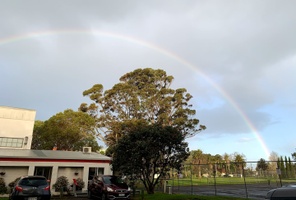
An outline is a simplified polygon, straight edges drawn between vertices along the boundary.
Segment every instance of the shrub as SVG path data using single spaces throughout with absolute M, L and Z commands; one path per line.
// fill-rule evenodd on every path
M 59 176 L 61 177 L 58 177 L 56 182 L 55 183 L 54 185 L 53 183 L 53 188 L 57 191 L 63 191 L 67 190 L 68 185 L 69 187 L 69 182 L 67 177 L 63 176 Z
M 21 177 L 16 178 L 14 181 L 13 181 L 8 184 L 9 187 L 12 188 L 14 187 L 16 183 Z
M 76 190 L 81 190 L 83 187 L 84 189 L 85 183 L 83 180 L 84 179 L 78 178 L 75 180 L 77 181 L 77 185 Z
M 5 182 L 3 178 L 0 178 L 0 194 L 4 194 L 7 193 L 7 188 Z

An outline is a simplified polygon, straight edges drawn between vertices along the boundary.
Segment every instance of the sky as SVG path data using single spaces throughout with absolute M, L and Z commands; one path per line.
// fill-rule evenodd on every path
M 257 161 L 261 158 L 268 160 L 270 152 L 274 152 L 281 156 L 289 156 L 296 151 L 296 66 L 296 15 L 295 11 L 296 1 L 290 0 L 281 1 L 273 0 L 250 1 L 236 0 L 185 0 L 139 1 L 135 0 L 115 1 L 85 1 L 67 0 L 61 1 L 16 0 L 1 2 L 0 13 L 0 92 L 0 106 L 6 106 L 36 110 L 36 120 L 46 120 L 54 115 L 67 109 L 77 110 L 81 103 L 90 103 L 90 100 L 82 95 L 83 91 L 98 83 L 103 84 L 105 91 L 118 82 L 121 76 L 138 68 L 162 69 L 174 77 L 172 89 L 185 88 L 193 97 L 190 103 L 196 111 L 196 117 L 208 128 L 187 140 L 191 151 L 199 149 L 206 153 L 223 155 L 237 153 L 245 155 L 246 161 Z

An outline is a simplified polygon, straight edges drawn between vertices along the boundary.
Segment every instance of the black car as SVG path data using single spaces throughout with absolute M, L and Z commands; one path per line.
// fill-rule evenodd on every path
M 96 176 L 89 182 L 88 189 L 88 194 L 89 198 L 97 197 L 102 199 L 103 200 L 109 199 L 110 200 L 117 200 L 121 199 L 126 200 L 130 198 L 130 191 L 128 186 L 120 177 L 111 175 L 102 175 L 100 176 Z
M 295 200 L 296 198 L 296 185 L 294 184 L 289 184 L 291 185 L 286 185 L 282 187 L 270 190 L 267 194 L 265 198 L 265 199 L 274 200 Z
M 19 179 L 15 184 L 9 197 L 10 200 L 50 200 L 51 196 L 51 193 L 49 181 L 44 177 L 42 176 L 24 176 Z

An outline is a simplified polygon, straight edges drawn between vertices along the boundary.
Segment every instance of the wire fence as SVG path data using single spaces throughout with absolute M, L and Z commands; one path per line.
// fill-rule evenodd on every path
M 167 174 L 166 179 L 163 180 L 159 189 L 163 189 L 167 193 L 181 193 L 207 195 L 222 195 L 252 198 L 264 199 L 267 192 L 271 189 L 281 187 L 288 184 L 296 184 L 296 171 L 295 173 L 296 166 L 296 162 L 278 162 L 266 161 L 265 163 L 251 162 L 230 162 L 203 164 L 187 164 L 182 167 L 181 170 L 172 170 Z

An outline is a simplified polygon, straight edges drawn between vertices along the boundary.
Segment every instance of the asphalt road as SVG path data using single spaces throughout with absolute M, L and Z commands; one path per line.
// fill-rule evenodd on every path
M 256 200 L 265 199 L 267 192 L 275 187 L 270 186 L 265 184 L 256 184 L 252 185 L 240 185 L 218 185 L 215 187 L 214 185 L 208 186 L 179 186 L 175 186 L 171 189 L 173 193 L 184 193 L 188 194 L 205 195 L 209 195 L 214 196 L 212 195 L 223 196 L 227 196 L 240 197 L 252 199 Z M 166 192 L 168 193 L 169 191 L 168 186 Z
M 213 196 L 215 195 L 220 196 L 230 196 L 237 197 L 248 198 L 251 200 L 261 200 L 265 199 L 265 197 L 268 191 L 274 188 L 277 188 L 274 186 L 270 186 L 266 184 L 251 184 L 253 185 L 246 184 L 247 188 L 246 190 L 245 185 L 218 185 L 217 184 L 216 189 L 214 185 L 200 186 L 175 186 L 171 188 L 171 192 L 174 193 L 180 193 L 187 194 Z M 63 199 L 88 200 L 86 199 L 88 199 L 86 194 L 81 194 L 76 197 L 70 196 L 64 196 Z M 52 198 L 54 199 L 62 199 L 58 196 L 54 197 Z M 168 186 L 166 192 L 169 193 L 169 189 Z M 160 191 L 163 192 L 163 190 Z

